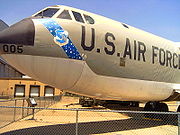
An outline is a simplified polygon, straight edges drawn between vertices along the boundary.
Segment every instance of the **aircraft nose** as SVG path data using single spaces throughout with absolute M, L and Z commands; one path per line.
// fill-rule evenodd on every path
M 0 44 L 9 44 L 26 45 L 30 45 L 30 46 L 34 45 L 35 28 L 34 25 L 33 21 L 29 18 L 25 19 L 11 26 L 0 32 Z

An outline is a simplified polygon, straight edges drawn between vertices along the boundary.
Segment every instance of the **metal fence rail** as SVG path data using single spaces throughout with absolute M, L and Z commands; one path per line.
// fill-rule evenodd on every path
M 29 115 L 32 115 L 33 111 L 32 108 L 25 108 L 28 107 L 28 103 L 25 101 L 29 98 L 17 98 L 19 99 L 4 100 L 0 101 L 0 106 L 14 106 L 11 108 L 1 108 L 0 111 L 0 128 L 1 128 L 11 123 L 19 120 Z M 37 103 L 37 107 L 41 107 L 45 108 L 48 107 L 53 104 L 59 101 L 60 101 L 61 96 L 59 94 L 58 96 L 44 97 L 34 97 L 34 98 Z M 35 109 L 35 112 L 39 111 L 41 109 Z
M 146 135 L 150 134 L 155 135 L 167 134 L 176 135 L 180 132 L 180 113 L 174 112 L 154 112 L 136 111 L 114 110 L 92 109 L 73 109 L 57 108 L 53 108 L 35 107 L 34 110 L 44 110 L 39 112 L 35 116 L 36 122 L 49 123 L 45 126 L 36 127 L 34 124 L 34 127 L 30 128 L 21 129 L 7 132 L 5 133 L 16 134 L 47 134 L 78 135 L 101 134 L 105 135 L 105 134 L 109 135 L 134 134 L 138 135 L 139 134 Z M 4 109 L 11 110 L 17 109 L 32 110 L 32 107 L 24 107 L 4 106 L 0 106 L 3 111 Z

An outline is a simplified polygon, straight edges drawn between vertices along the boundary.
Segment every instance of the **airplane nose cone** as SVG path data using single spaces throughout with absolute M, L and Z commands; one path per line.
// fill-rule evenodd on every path
M 35 28 L 34 25 L 33 21 L 29 18 L 25 19 L 11 26 L 0 32 L 0 44 L 9 44 L 26 45 L 34 45 Z

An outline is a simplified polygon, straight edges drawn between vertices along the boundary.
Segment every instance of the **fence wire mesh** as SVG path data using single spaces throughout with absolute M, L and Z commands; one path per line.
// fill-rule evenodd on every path
M 43 134 L 76 135 L 95 135 L 99 134 L 106 135 L 178 135 L 180 132 L 179 128 L 180 126 L 180 113 L 170 112 L 155 112 L 133 111 L 120 111 L 114 110 L 92 109 L 64 109 L 50 108 L 46 108 L 42 107 L 35 107 L 35 111 L 34 120 L 31 119 L 33 115 L 30 115 L 21 120 L 11 124 L 5 127 L 0 129 L 0 133 L 5 134 L 9 134 L 13 135 L 18 134 L 18 135 L 25 134 Z M 29 107 L 8 107 L 0 106 L 1 110 L 8 112 L 13 112 L 14 109 L 24 110 L 25 113 L 33 109 Z M 11 116 L 11 114 L 6 113 L 2 115 L 5 117 L 6 115 Z
M 1 108 L 0 111 L 0 128 L 1 128 L 11 123 L 19 120 L 27 116 L 32 115 L 33 111 L 31 108 L 25 108 L 23 107 L 28 107 L 28 103 L 26 101 L 27 98 L 22 98 L 18 99 L 8 100 L 0 101 L 0 106 L 13 106 L 13 108 Z M 45 108 L 59 101 L 60 100 L 60 96 L 55 96 L 51 97 L 35 97 L 35 101 L 37 102 L 37 107 L 45 107 Z M 40 111 L 40 109 L 35 109 L 35 113 L 36 112 Z

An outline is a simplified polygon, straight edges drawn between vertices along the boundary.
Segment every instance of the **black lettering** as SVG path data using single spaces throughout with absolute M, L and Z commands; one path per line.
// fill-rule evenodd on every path
M 18 45 L 3 45 L 3 51 L 9 53 L 22 53 L 23 51 L 22 47 L 24 46 L 20 45 L 16 46 Z
M 166 50 L 166 66 L 168 67 L 169 64 L 170 66 L 171 67 L 172 67 L 171 63 L 172 57 L 172 55 L 170 51 Z
M 173 53 L 173 68 L 175 68 L 175 70 L 178 66 L 178 65 L 175 61 L 178 57 L 179 56 L 175 53 Z M 176 63 L 176 64 L 175 65 L 175 63 Z
M 164 66 L 166 61 L 165 62 L 166 59 L 165 58 L 166 54 L 164 50 L 161 48 L 159 50 L 159 61 L 160 65 Z
M 154 65 L 155 61 L 155 57 L 157 57 L 157 51 L 155 50 L 159 50 L 158 47 L 152 46 L 152 62 Z
M 136 60 L 136 58 L 137 52 L 136 54 L 137 50 L 137 47 L 135 39 L 134 42 L 134 60 Z
M 144 62 L 146 61 L 145 58 L 146 47 L 144 43 L 143 42 L 139 42 L 138 40 L 138 59 L 140 62 L 141 56 L 141 54 Z
M 22 47 L 24 47 L 22 45 L 18 45 L 17 47 L 17 51 L 18 53 L 22 53 L 23 51 Z
M 85 33 L 86 29 L 85 31 L 85 26 L 82 26 L 82 32 L 81 45 L 84 50 L 91 51 L 94 49 L 95 45 L 95 29 L 93 28 L 91 28 L 92 34 L 91 42 L 91 46 L 87 46 L 85 43 L 86 31 Z
M 10 51 L 11 53 L 15 53 L 16 51 L 16 46 L 15 45 L 11 45 L 10 47 Z
M 126 40 L 126 44 L 123 57 L 124 57 L 124 58 L 128 55 L 131 60 L 132 56 L 131 51 L 130 41 L 127 37 Z
M 3 45 L 3 51 L 5 52 L 9 52 L 9 48 L 8 45 Z
M 115 47 L 114 43 L 108 40 L 108 37 L 111 37 L 113 41 L 114 39 L 115 41 L 115 38 L 113 34 L 111 33 L 106 33 L 105 36 L 105 40 L 106 44 L 112 47 L 111 51 L 110 49 L 109 51 L 107 47 L 104 48 L 104 49 L 106 53 L 106 54 L 111 55 L 113 55 L 115 52 Z

